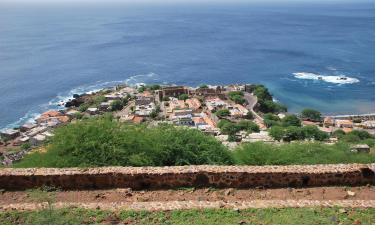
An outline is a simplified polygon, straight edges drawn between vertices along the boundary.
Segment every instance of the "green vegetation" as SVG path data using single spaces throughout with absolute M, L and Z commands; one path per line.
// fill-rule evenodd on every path
M 233 101 L 237 104 L 240 104 L 242 105 L 247 101 L 243 98 L 244 94 L 244 93 L 240 91 L 233 91 L 228 93 L 229 99 Z
M 277 126 L 273 126 L 269 129 L 269 133 L 271 137 L 278 141 L 282 140 L 288 142 L 296 140 L 306 140 L 304 139 L 312 140 L 323 141 L 329 138 L 328 134 L 324 132 L 319 130 L 316 126 L 307 126 L 301 127 L 293 126 L 283 127 Z
M 189 95 L 187 94 L 182 94 L 177 98 L 180 100 L 184 100 L 184 101 L 188 99 L 189 97 Z
M 78 113 L 74 113 L 73 116 L 74 119 L 82 119 L 83 118 L 83 114 L 80 112 L 76 112 Z
M 26 156 L 22 161 L 15 165 L 15 167 L 76 167 L 105 166 L 113 165 L 122 166 L 164 166 L 198 164 L 232 164 L 232 159 L 228 150 L 218 141 L 213 137 L 207 136 L 197 130 L 186 128 L 167 125 L 163 125 L 156 127 L 149 127 L 138 125 L 122 124 L 107 116 L 102 118 L 92 119 L 85 120 L 56 129 L 55 135 L 51 140 L 48 146 L 48 151 L 44 153 L 35 152 Z
M 226 120 L 220 120 L 218 124 L 218 126 L 223 133 L 226 134 L 230 135 L 234 135 L 238 132 L 242 130 L 249 132 L 249 133 L 254 132 L 259 132 L 259 126 L 253 122 L 248 120 L 243 120 L 236 123 Z
M 161 86 L 157 84 L 151 84 L 149 85 L 143 85 L 138 88 L 138 92 L 141 93 L 145 92 L 144 91 L 148 90 L 153 91 L 162 89 L 161 88 Z
M 184 210 L 167 211 L 165 212 L 127 211 L 113 212 L 101 210 L 90 210 L 78 208 L 67 208 L 53 211 L 56 217 L 55 224 L 69 224 L 73 225 L 84 224 L 140 224 L 145 225 L 158 224 L 175 225 L 173 224 L 184 225 L 196 224 L 199 225 L 213 225 L 219 224 L 223 225 L 242 224 L 262 224 L 266 225 L 283 224 L 294 224 L 305 225 L 318 224 L 322 225 L 335 224 L 351 225 L 354 224 L 372 224 L 375 219 L 375 209 L 345 209 L 346 213 L 340 212 L 340 208 L 287 208 L 251 209 L 236 211 L 229 209 Z M 0 213 L 0 223 L 5 225 L 22 224 L 45 224 L 46 211 L 12 211 Z
M 58 190 L 54 188 L 45 186 L 41 188 L 29 190 L 27 194 L 32 200 L 38 203 L 47 203 L 47 206 L 41 211 L 39 211 L 40 215 L 34 218 L 30 221 L 24 221 L 27 223 L 31 222 L 34 224 L 49 224 L 47 225 L 63 224 L 65 224 L 60 222 L 60 216 L 56 211 L 53 206 L 53 205 L 56 201 L 56 195 Z
M 218 110 L 215 114 L 220 118 L 223 118 L 228 116 L 230 115 L 230 111 L 227 109 L 222 109 Z
M 111 111 L 118 111 L 123 109 L 124 105 L 122 101 L 120 100 L 114 100 L 110 105 Z
M 304 109 L 301 113 L 301 117 L 302 119 L 311 121 L 318 122 L 322 120 L 321 115 L 322 114 L 318 111 L 313 109 Z
M 158 117 L 158 116 L 161 111 L 160 107 L 161 106 L 157 105 L 154 110 L 151 111 L 150 116 L 150 117 L 154 119 Z
M 268 113 L 264 115 L 264 122 L 267 127 L 277 126 L 281 126 L 285 127 L 292 126 L 301 127 L 301 121 L 296 115 L 290 114 L 292 115 L 287 115 L 282 119 L 281 120 L 278 116 L 271 113 Z
M 279 103 L 273 101 L 273 100 L 272 96 L 267 88 L 263 85 L 256 85 L 254 88 L 253 92 L 256 97 L 257 95 L 258 101 L 258 110 L 264 113 L 276 113 L 285 112 L 287 111 L 287 107 Z
M 234 151 L 234 157 L 236 164 L 245 165 L 282 165 L 305 164 L 324 164 L 347 163 L 370 163 L 375 162 L 375 154 L 360 154 L 351 152 L 349 144 L 342 143 L 333 145 L 328 145 L 321 143 L 295 143 L 280 145 L 275 145 L 259 142 L 255 143 L 250 143 L 242 145 Z
M 370 135 L 367 131 L 359 130 L 354 130 L 351 132 L 347 134 L 342 130 L 336 130 L 333 134 L 333 136 L 337 137 L 341 142 L 350 143 L 362 143 L 367 144 L 371 147 L 375 147 L 375 136 Z
M 97 107 L 103 102 L 106 100 L 104 95 L 95 95 L 90 97 L 85 101 L 85 102 L 78 107 L 78 110 L 81 112 L 85 112 L 88 108 L 93 107 Z
M 140 93 L 142 93 L 147 90 L 146 86 L 140 86 L 137 91 Z
M 153 91 L 156 90 L 157 90 L 161 89 L 161 86 L 157 84 L 152 84 L 154 85 L 149 85 L 148 88 Z
M 22 150 L 27 150 L 31 148 L 32 147 L 30 143 L 24 143 L 20 146 Z
M 252 112 L 249 111 L 244 117 L 246 119 L 251 120 L 255 118 Z
M 291 114 L 292 115 L 287 115 L 281 120 L 282 124 L 282 126 L 286 127 L 291 126 L 301 127 L 301 122 L 299 118 L 295 115 Z
M 79 111 L 81 112 L 85 112 L 90 106 L 90 104 L 85 102 L 86 103 L 81 104 L 78 108 Z

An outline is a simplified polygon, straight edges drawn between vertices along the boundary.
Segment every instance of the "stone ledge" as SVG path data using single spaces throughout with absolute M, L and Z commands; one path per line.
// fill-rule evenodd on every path
M 183 187 L 215 187 L 224 188 L 231 187 L 235 188 L 264 187 L 270 188 L 281 187 L 325 186 L 340 185 L 354 186 L 358 185 L 375 184 L 375 164 L 337 164 L 333 165 L 315 165 L 271 166 L 209 166 L 205 165 L 199 166 L 155 167 L 113 167 L 91 168 L 70 168 L 56 169 L 56 168 L 0 169 L 0 188 L 10 190 L 19 190 L 44 186 L 50 186 L 59 187 L 63 189 L 96 189 L 119 188 L 148 189 L 165 189 Z

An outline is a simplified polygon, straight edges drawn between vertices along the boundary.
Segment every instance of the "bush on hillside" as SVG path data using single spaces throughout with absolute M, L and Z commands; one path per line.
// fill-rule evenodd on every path
M 122 124 L 107 118 L 85 120 L 56 129 L 55 135 L 51 140 L 46 153 L 33 153 L 26 156 L 16 167 L 79 167 L 102 166 L 163 166 L 207 164 L 232 164 L 232 159 L 228 150 L 219 142 L 213 137 L 205 135 L 198 130 L 167 125 L 163 125 L 156 127 L 149 127 L 137 125 Z
M 243 98 L 244 94 L 244 93 L 240 91 L 233 91 L 228 93 L 229 99 L 230 99 L 236 103 L 237 104 L 241 104 L 241 105 L 245 103 L 247 101 Z
M 277 126 L 273 126 L 269 129 L 269 133 L 271 137 L 278 141 L 282 140 L 288 142 L 294 141 L 297 140 L 310 140 L 323 141 L 329 138 L 328 134 L 324 132 L 319 130 L 317 126 L 308 125 L 310 126 L 301 127 L 291 126 L 285 127 Z
M 258 132 L 260 131 L 259 126 L 255 123 L 251 121 L 247 120 L 242 120 L 237 123 L 232 122 L 228 120 L 220 120 L 218 124 L 218 126 L 223 134 L 233 135 L 240 131 L 246 131 L 250 133 L 254 132 Z
M 230 111 L 227 109 L 222 109 L 218 110 L 215 114 L 220 118 L 226 117 L 230 115 Z
M 375 162 L 375 154 L 360 154 L 351 152 L 349 145 L 344 144 L 328 145 L 320 143 L 295 143 L 291 144 L 275 145 L 259 142 L 255 143 L 251 143 L 242 145 L 235 149 L 234 153 L 234 157 L 236 164 L 245 165 L 282 165 L 305 164 L 325 164 L 348 163 L 371 163 Z
M 301 115 L 302 119 L 307 120 L 318 122 L 322 120 L 321 115 L 322 114 L 318 111 L 313 109 L 304 109 L 301 113 Z

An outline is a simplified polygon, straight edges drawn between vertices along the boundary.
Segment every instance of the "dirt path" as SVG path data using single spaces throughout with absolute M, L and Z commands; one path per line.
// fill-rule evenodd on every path
M 270 189 L 197 189 L 138 191 L 128 189 L 96 190 L 88 191 L 62 191 L 56 193 L 56 202 L 61 202 L 58 204 L 99 205 L 104 205 L 107 207 L 114 205 L 120 206 L 125 205 L 133 205 L 134 208 L 141 207 L 155 207 L 159 204 L 167 206 L 182 204 L 182 208 L 186 208 L 189 202 L 193 202 L 199 208 L 201 203 L 205 206 L 210 207 L 210 205 L 217 206 L 222 204 L 235 206 L 243 204 L 249 206 L 253 203 L 260 206 L 267 205 L 280 204 L 280 206 L 291 204 L 298 207 L 298 202 L 305 202 L 306 205 L 315 204 L 324 205 L 331 201 L 336 202 L 349 201 L 360 202 L 360 204 L 373 204 L 375 201 L 375 187 L 371 186 L 364 186 L 362 187 L 326 187 L 306 188 L 296 189 L 292 188 Z M 15 204 L 20 206 L 39 202 L 30 197 L 30 192 L 26 191 L 18 191 L 16 192 L 5 192 L 0 195 L 0 205 L 5 208 Z

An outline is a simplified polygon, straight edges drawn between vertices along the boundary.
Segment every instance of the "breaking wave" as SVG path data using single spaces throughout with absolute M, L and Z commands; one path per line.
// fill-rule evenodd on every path
M 64 109 L 65 103 L 72 99 L 74 94 L 89 94 L 97 92 L 104 89 L 113 87 L 117 85 L 124 84 L 131 86 L 138 86 L 143 84 L 152 83 L 159 83 L 159 75 L 152 73 L 146 74 L 140 74 L 132 76 L 124 80 L 110 81 L 98 81 L 94 84 L 86 85 L 79 86 L 68 91 L 62 93 L 58 93 L 56 97 L 52 99 L 46 104 L 42 104 L 27 112 L 24 116 L 20 118 L 16 121 L 7 125 L 2 129 L 5 129 L 17 127 L 29 122 L 35 122 L 35 119 L 40 116 L 41 113 L 48 110 L 59 110 Z
M 293 73 L 294 77 L 300 79 L 313 80 L 322 81 L 330 83 L 339 84 L 352 84 L 360 82 L 360 80 L 356 78 L 350 77 L 348 77 L 344 75 L 334 76 L 336 75 L 322 75 L 313 73 L 303 72 L 296 72 L 298 73 Z

